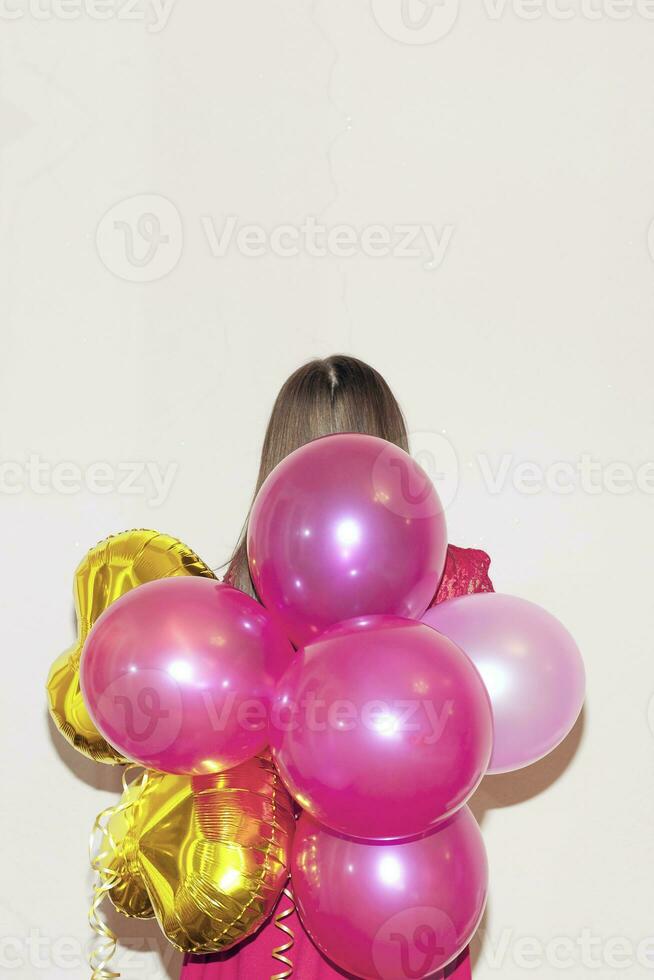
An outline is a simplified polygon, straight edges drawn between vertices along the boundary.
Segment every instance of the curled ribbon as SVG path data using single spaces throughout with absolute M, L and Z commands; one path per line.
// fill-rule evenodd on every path
M 97 827 L 104 835 L 93 865 L 98 877 L 95 909 L 107 893 L 115 909 L 130 918 L 156 919 L 170 943 L 185 953 L 204 954 L 230 949 L 252 934 L 274 913 L 288 876 L 289 856 L 295 825 L 291 801 L 266 753 L 224 772 L 194 777 L 149 771 L 147 785 L 138 778 L 131 780 L 119 805 L 98 817 Z M 113 953 L 112 941 L 94 915 L 91 923 L 100 941 L 92 966 L 98 970 L 92 980 L 110 980 L 107 961 Z
M 271 976 L 270 980 L 287 980 L 293 975 L 293 963 L 286 954 L 291 950 L 294 945 L 294 935 L 293 930 L 283 921 L 295 913 L 296 909 L 294 897 L 289 887 L 285 887 L 282 894 L 290 901 L 291 905 L 275 916 L 275 926 L 282 932 L 289 937 L 289 941 L 275 948 L 272 953 L 272 957 L 289 968 L 280 973 L 277 973 Z
M 111 969 L 109 964 L 116 952 L 118 937 L 100 915 L 100 907 L 107 894 L 115 884 L 118 876 L 106 863 L 114 854 L 115 844 L 109 825 L 110 819 L 130 807 L 132 803 L 129 791 L 137 783 L 128 784 L 128 773 L 141 767 L 133 765 L 125 768 L 122 778 L 124 796 L 120 802 L 105 809 L 96 817 L 89 839 L 89 854 L 91 866 L 96 875 L 93 898 L 89 911 L 88 920 L 96 938 L 89 954 L 88 960 L 91 970 L 91 980 L 117 980 L 121 974 Z M 139 792 L 144 789 L 148 780 L 148 771 L 144 770 L 140 779 Z M 96 846 L 96 834 L 100 834 L 100 843 Z

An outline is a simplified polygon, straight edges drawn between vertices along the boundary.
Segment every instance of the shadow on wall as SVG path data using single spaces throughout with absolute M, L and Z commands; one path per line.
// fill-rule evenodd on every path
M 104 901 L 100 915 L 119 939 L 116 963 L 126 962 L 129 953 L 150 952 L 157 953 L 161 971 L 158 976 L 178 980 L 181 971 L 182 957 L 167 941 L 155 919 L 143 920 L 129 918 L 117 912 L 109 900 Z M 47 719 L 50 738 L 59 757 L 66 766 L 78 779 L 97 790 L 114 793 L 117 801 L 122 792 L 122 781 L 123 767 L 96 763 L 73 748 L 58 731 L 48 712 Z M 80 839 L 80 847 L 86 849 L 88 845 L 86 832 Z M 89 940 L 93 936 L 89 927 Z
M 121 794 L 122 790 L 122 778 L 123 766 L 113 766 L 102 763 L 95 762 L 78 751 L 61 735 L 47 711 L 47 718 L 50 738 L 58 756 L 66 766 L 79 780 L 96 789 Z
M 577 753 L 583 738 L 586 722 L 586 710 L 584 706 L 572 731 L 556 749 L 539 762 L 512 773 L 485 777 L 468 805 L 481 827 L 489 810 L 498 809 L 518 804 L 537 796 L 546 790 L 564 773 Z M 471 945 L 471 958 L 473 971 L 482 953 L 484 937 L 488 928 L 489 914 L 489 905 L 487 905 L 477 934 Z
M 160 972 L 152 974 L 162 978 L 167 976 L 171 980 L 179 980 L 182 966 L 183 956 L 166 939 L 155 919 L 142 920 L 127 917 L 117 912 L 109 900 L 102 905 L 102 912 L 104 919 L 111 929 L 119 938 L 118 958 L 127 966 L 127 957 L 129 952 L 135 953 L 130 962 L 138 969 L 138 962 L 134 957 L 147 951 L 157 952 Z
M 571 732 L 557 748 L 540 761 L 515 772 L 488 776 L 484 778 L 469 804 L 480 826 L 488 811 L 518 804 L 538 795 L 550 787 L 565 771 L 573 759 L 580 745 L 584 734 L 586 709 L 583 708 L 577 721 Z

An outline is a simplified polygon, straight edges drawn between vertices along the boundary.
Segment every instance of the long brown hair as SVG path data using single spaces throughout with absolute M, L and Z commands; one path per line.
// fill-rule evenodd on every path
M 340 432 L 357 432 L 378 436 L 408 451 L 408 435 L 402 411 L 385 379 L 372 367 L 357 358 L 344 355 L 335 355 L 324 359 L 312 360 L 295 371 L 283 385 L 275 401 L 265 435 L 254 497 L 268 475 L 280 461 L 297 448 L 319 437 Z M 235 586 L 256 597 L 248 566 L 246 546 L 247 519 L 240 539 L 230 560 L 226 578 Z

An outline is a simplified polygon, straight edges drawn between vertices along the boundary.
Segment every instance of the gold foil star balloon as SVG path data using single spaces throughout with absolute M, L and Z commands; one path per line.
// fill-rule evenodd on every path
M 114 601 L 137 586 L 161 578 L 190 575 L 215 578 L 214 573 L 198 556 L 179 540 L 153 530 L 132 530 L 110 537 L 96 545 L 81 562 L 75 574 L 74 588 L 79 637 L 75 644 L 55 661 L 48 676 L 47 685 L 50 712 L 58 729 L 75 748 L 93 760 L 109 764 L 121 764 L 127 762 L 99 733 L 91 720 L 82 697 L 79 680 L 79 663 L 83 646 L 90 629 L 103 611 Z
M 272 912 L 288 877 L 289 856 L 295 825 L 292 802 L 267 754 L 250 760 L 223 773 L 191 777 L 148 772 L 145 780 L 131 784 L 107 822 L 103 844 L 103 867 L 97 867 L 106 892 L 119 912 L 140 919 L 155 915 L 168 940 L 183 952 L 208 953 L 224 951 L 254 933 Z

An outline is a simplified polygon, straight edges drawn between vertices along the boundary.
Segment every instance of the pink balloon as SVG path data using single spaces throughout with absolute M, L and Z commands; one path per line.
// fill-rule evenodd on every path
M 558 745 L 572 729 L 583 705 L 585 685 L 583 661 L 573 638 L 560 622 L 539 606 L 520 598 L 488 592 L 453 599 L 430 608 L 422 620 L 463 648 L 478 669 L 489 692 L 494 718 L 494 744 L 489 773 L 501 773 L 520 769 L 542 758 Z
M 278 686 L 271 733 L 274 756 L 283 780 L 300 805 L 322 823 L 349 836 L 367 839 L 394 839 L 422 833 L 465 803 L 486 771 L 492 747 L 492 721 L 490 705 L 482 680 L 470 661 L 455 645 L 420 623 L 394 617 L 375 616 L 348 621 L 328 630 L 298 654 Z
M 429 977 L 453 961 L 473 937 L 483 913 L 488 887 L 488 869 L 482 837 L 473 815 L 466 806 L 432 833 L 408 842 L 388 844 L 355 841 L 338 836 L 303 814 L 298 822 L 292 856 L 292 885 L 302 922 L 319 949 L 341 969 L 366 980 L 398 980 Z
M 392 614 L 418 620 L 433 598 L 443 571 L 447 544 L 445 521 L 439 498 L 427 475 L 407 453 L 383 439 L 351 432 L 324 437 L 308 443 L 285 458 L 266 479 L 255 501 L 249 522 L 248 555 L 253 582 L 263 603 L 280 618 L 295 645 L 300 647 L 331 625 L 357 615 Z
M 102 735 L 127 758 L 153 769 L 171 773 L 196 775 L 229 769 L 263 750 L 269 742 L 269 714 L 275 685 L 292 658 L 293 647 L 260 604 L 233 587 L 204 578 L 178 577 L 151 582 L 132 590 L 108 607 L 94 626 L 84 646 L 80 668 L 81 689 L 91 717 Z

